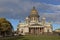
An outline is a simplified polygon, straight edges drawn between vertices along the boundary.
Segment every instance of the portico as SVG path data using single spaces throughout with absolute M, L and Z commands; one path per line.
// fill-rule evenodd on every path
M 30 27 L 29 29 L 29 33 L 32 34 L 42 34 L 44 32 L 44 28 L 42 27 Z

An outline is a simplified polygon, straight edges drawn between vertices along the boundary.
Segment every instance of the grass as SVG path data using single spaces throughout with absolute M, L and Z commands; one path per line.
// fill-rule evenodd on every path
M 0 40 L 60 40 L 60 36 L 55 36 L 57 35 L 53 36 L 43 35 L 29 35 L 27 36 L 21 36 L 9 37 L 0 38 Z

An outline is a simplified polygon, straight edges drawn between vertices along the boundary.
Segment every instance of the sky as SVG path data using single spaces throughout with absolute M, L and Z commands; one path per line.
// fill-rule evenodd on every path
M 52 22 L 53 30 L 58 29 L 56 28 L 60 28 L 60 0 L 0 0 L 0 17 L 3 17 L 10 21 L 14 28 L 15 31 L 17 29 L 17 25 L 18 25 L 20 21 L 24 21 L 27 16 L 29 15 L 31 10 L 34 5 L 36 9 L 37 9 L 40 16 L 41 17 L 45 17 L 46 19 L 46 21 L 51 21 Z

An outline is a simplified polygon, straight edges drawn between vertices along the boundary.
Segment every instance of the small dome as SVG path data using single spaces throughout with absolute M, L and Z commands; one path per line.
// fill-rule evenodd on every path
M 47 18 L 43 17 L 42 20 L 45 20 Z
M 29 19 L 27 16 L 26 19 Z

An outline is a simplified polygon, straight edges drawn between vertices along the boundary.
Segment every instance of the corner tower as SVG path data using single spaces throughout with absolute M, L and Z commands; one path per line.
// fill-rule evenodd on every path
M 33 7 L 29 16 L 30 20 L 30 22 L 39 22 L 39 16 L 37 10 L 36 11 L 35 7 Z

